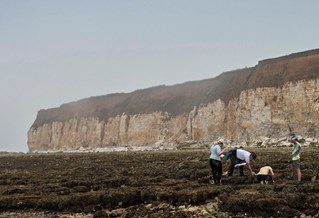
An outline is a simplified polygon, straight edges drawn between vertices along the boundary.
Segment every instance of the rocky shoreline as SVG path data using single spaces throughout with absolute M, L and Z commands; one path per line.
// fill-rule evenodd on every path
M 263 217 L 267 216 L 278 217 L 318 217 L 319 193 L 319 170 L 317 162 L 319 155 L 319 147 L 308 146 L 302 149 L 302 179 L 305 183 L 298 186 L 294 181 L 286 179 L 291 172 L 291 163 L 290 158 L 291 148 L 285 147 L 269 147 L 265 148 L 247 147 L 248 151 L 254 151 L 258 156 L 257 161 L 251 165 L 255 171 L 265 164 L 271 165 L 276 174 L 275 183 L 264 185 L 254 182 L 254 178 L 246 172 L 247 177 L 240 177 L 236 169 L 232 178 L 222 178 L 222 185 L 218 186 L 210 184 L 211 174 L 208 162 L 208 154 L 207 149 L 128 152 L 63 153 L 41 154 L 9 154 L 0 156 L 0 217 L 77 217 L 81 218 L 90 217 L 143 217 L 148 218 L 169 217 Z M 223 170 L 227 171 L 230 162 L 222 158 Z
M 135 145 L 128 145 L 120 146 L 122 145 L 114 146 L 110 146 L 99 148 L 92 148 L 88 146 L 84 147 L 81 146 L 75 149 L 70 148 L 66 148 L 54 150 L 35 150 L 30 153 L 85 153 L 108 152 L 127 152 L 150 151 L 154 151 L 177 150 L 186 150 L 205 149 L 209 147 L 211 143 L 208 142 L 204 143 L 199 143 L 195 141 L 188 141 L 182 144 L 166 144 L 144 145 L 139 146 Z M 235 143 L 230 140 L 225 140 L 227 145 L 233 147 L 254 147 L 258 148 L 277 147 L 290 147 L 291 143 L 289 142 L 289 138 L 285 137 L 281 138 L 277 138 L 259 137 L 251 142 L 247 142 Z M 319 140 L 315 138 L 304 138 L 299 135 L 299 141 L 303 147 L 319 147 Z

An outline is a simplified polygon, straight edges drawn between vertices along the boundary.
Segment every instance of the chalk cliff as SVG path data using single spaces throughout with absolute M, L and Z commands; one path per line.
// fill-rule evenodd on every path
M 251 141 L 261 136 L 272 137 L 284 137 L 291 131 L 295 131 L 305 136 L 319 138 L 319 49 L 261 61 L 255 67 L 242 69 L 223 73 L 215 78 L 184 83 L 171 86 L 161 86 L 135 91 L 131 93 L 120 93 L 93 97 L 62 105 L 58 108 L 40 110 L 35 121 L 28 132 L 28 146 L 30 151 L 67 150 L 75 150 L 81 147 L 100 148 L 111 146 L 128 145 L 179 144 L 189 141 L 206 142 L 221 137 L 238 141 Z

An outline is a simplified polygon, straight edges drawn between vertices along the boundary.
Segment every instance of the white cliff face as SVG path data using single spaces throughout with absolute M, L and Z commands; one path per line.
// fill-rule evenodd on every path
M 201 107 L 197 110 L 196 114 L 193 114 L 192 123 L 192 131 L 189 137 L 193 140 L 204 140 L 211 137 L 213 132 L 215 136 L 216 135 L 221 136 L 226 136 L 225 130 L 226 126 L 225 120 L 226 114 L 227 109 L 225 104 L 221 100 L 217 100 L 217 101 L 211 103 L 205 106 Z
M 196 107 L 187 113 L 178 115 L 174 117 L 165 112 L 155 112 L 148 114 L 139 114 L 131 115 L 121 114 L 104 121 L 94 117 L 84 117 L 78 120 L 72 119 L 62 122 L 47 123 L 37 128 L 31 128 L 28 132 L 28 145 L 30 151 L 61 150 L 74 150 L 81 147 L 98 148 L 120 145 L 135 145 L 176 144 L 191 141 L 206 142 L 214 138 L 223 137 L 237 141 L 251 141 L 261 136 L 272 137 L 285 137 L 291 130 L 303 135 L 319 138 L 319 80 L 312 80 L 287 83 L 281 88 L 266 87 L 243 91 L 238 98 L 231 100 L 226 104 L 220 100 Z
M 283 136 L 290 131 L 296 131 L 301 134 L 310 135 L 318 137 L 319 131 L 319 113 L 317 109 L 318 99 L 319 97 L 318 80 L 313 80 L 309 81 L 301 81 L 293 83 L 287 83 L 283 88 L 259 88 L 255 90 L 248 90 L 241 93 L 238 103 L 238 108 L 236 111 L 236 126 L 237 138 L 248 141 L 262 135 L 270 137 L 270 136 L 274 136 L 278 137 Z

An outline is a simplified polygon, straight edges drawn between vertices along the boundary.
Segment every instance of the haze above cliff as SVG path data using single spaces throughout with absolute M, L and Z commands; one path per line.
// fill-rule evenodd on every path
M 261 61 L 254 67 L 225 72 L 214 78 L 197 81 L 188 82 L 171 86 L 165 86 L 165 85 L 138 90 L 130 93 L 119 93 L 93 97 L 88 98 L 74 102 L 64 104 L 59 107 L 45 110 L 40 110 L 35 121 L 32 126 L 36 128 L 46 123 L 50 123 L 54 121 L 64 121 L 74 118 L 78 119 L 82 117 L 97 117 L 100 119 L 107 119 L 124 113 L 129 114 L 149 113 L 155 111 L 169 112 L 172 116 L 188 112 L 195 106 L 208 103 L 220 99 L 227 103 L 230 100 L 238 97 L 243 90 L 254 89 L 260 87 L 278 87 L 282 86 L 287 82 L 292 82 L 300 80 L 307 80 L 319 78 L 319 49 L 316 49 L 285 56 Z

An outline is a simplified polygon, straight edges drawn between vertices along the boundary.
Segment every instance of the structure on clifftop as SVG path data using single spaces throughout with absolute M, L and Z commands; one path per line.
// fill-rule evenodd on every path
M 93 97 L 62 105 L 58 108 L 39 111 L 36 119 L 28 132 L 28 143 L 29 151 L 70 150 L 75 150 L 80 147 L 101 148 L 109 146 L 130 145 L 177 144 L 189 141 L 206 142 L 215 138 L 223 137 L 237 141 L 250 141 L 260 136 L 273 137 L 280 137 L 285 136 L 291 131 L 296 131 L 305 136 L 319 138 L 319 49 L 261 61 L 255 67 L 242 69 L 223 73 L 215 78 L 184 83 L 171 86 L 159 86 L 127 93 L 110 94 L 103 96 Z

